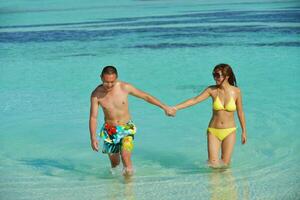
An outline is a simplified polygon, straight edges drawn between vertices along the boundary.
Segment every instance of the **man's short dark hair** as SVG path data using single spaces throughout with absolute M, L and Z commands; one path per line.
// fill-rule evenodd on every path
M 116 74 L 116 77 L 118 77 L 118 73 L 116 68 L 113 66 L 108 66 L 104 67 L 101 73 L 101 77 L 102 77 L 106 74 Z

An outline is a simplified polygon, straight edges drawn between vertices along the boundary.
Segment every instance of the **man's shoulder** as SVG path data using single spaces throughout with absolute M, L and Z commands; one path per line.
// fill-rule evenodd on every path
M 125 86 L 129 84 L 130 85 L 129 83 L 121 80 L 118 80 L 118 84 L 120 84 L 120 86 Z
M 119 79 L 119 82 L 120 88 L 127 91 L 131 89 L 130 88 L 134 87 L 131 85 L 133 84 L 131 84 L 127 82 L 121 81 Z
M 98 85 L 93 91 L 92 90 L 91 97 L 96 97 L 100 95 L 103 91 L 103 85 L 102 84 Z

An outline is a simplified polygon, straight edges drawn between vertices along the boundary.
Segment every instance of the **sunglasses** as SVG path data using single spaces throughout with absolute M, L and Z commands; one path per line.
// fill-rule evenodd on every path
M 223 75 L 218 73 L 214 73 L 216 72 L 212 73 L 213 77 L 215 78 L 219 78 L 223 77 Z

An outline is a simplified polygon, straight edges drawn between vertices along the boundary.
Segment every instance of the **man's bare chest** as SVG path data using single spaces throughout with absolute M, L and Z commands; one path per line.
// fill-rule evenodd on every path
M 115 94 L 109 94 L 100 99 L 99 98 L 99 103 L 103 108 L 108 109 L 121 108 L 128 105 L 128 95 L 126 94 L 117 94 L 113 93 Z

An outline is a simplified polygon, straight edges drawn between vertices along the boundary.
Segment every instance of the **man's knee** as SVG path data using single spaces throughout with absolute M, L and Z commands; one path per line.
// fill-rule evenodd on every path
M 117 167 L 120 163 L 120 159 L 119 154 L 110 154 L 109 156 L 111 164 L 111 166 L 112 168 Z
M 131 136 L 127 136 L 123 138 L 122 143 L 122 151 L 126 151 L 130 153 L 133 149 L 134 146 L 133 141 L 133 137 Z

